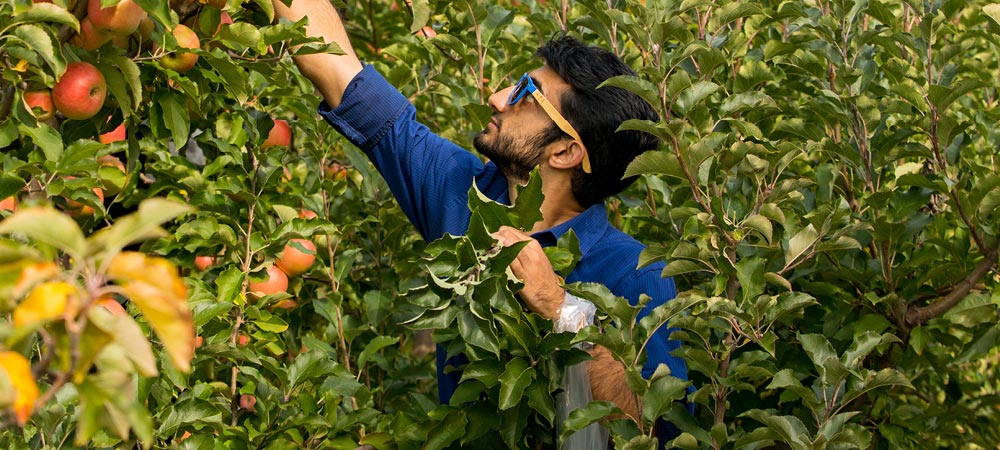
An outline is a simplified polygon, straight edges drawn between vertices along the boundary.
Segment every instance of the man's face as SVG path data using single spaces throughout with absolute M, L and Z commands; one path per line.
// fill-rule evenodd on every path
M 514 105 L 508 105 L 508 99 L 514 86 L 493 93 L 488 102 L 494 112 L 490 122 L 484 130 L 478 134 L 474 141 L 475 148 L 495 163 L 504 175 L 517 182 L 527 182 L 530 171 L 542 161 L 547 146 L 564 135 L 530 94 Z M 546 65 L 529 74 L 537 88 L 558 110 L 561 106 L 560 95 L 570 86 Z

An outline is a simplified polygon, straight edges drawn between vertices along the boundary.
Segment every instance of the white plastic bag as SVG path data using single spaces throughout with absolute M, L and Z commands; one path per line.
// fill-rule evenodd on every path
M 584 407 L 593 400 L 589 379 L 589 361 L 584 361 L 566 369 L 563 381 L 563 392 L 556 395 L 557 417 L 557 435 L 561 436 L 564 422 L 571 412 Z M 598 423 L 594 423 L 568 437 L 561 448 L 567 450 L 607 450 L 609 437 L 606 429 Z

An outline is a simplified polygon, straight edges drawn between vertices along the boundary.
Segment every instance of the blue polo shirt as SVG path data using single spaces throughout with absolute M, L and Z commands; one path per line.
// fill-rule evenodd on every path
M 474 182 L 485 195 L 498 202 L 509 204 L 507 180 L 492 163 L 483 163 L 477 156 L 432 132 L 415 118 L 416 108 L 371 66 L 366 66 L 346 88 L 341 105 L 331 110 L 326 103 L 320 105 L 319 112 L 334 128 L 365 152 L 385 179 L 402 209 L 424 239 L 429 242 L 446 234 L 463 235 L 467 231 L 471 215 L 468 205 L 468 192 Z M 558 226 L 532 235 L 544 246 L 554 245 L 571 228 L 579 239 L 581 258 L 566 282 L 598 282 L 635 305 L 641 293 L 653 298 L 642 310 L 640 318 L 645 317 L 652 309 L 677 296 L 673 278 L 661 278 L 662 262 L 637 269 L 639 257 L 644 245 L 610 225 L 604 205 L 597 204 Z M 660 364 L 667 364 L 673 375 L 687 380 L 687 368 L 684 360 L 669 354 L 681 344 L 668 338 L 673 329 L 662 328 L 655 332 L 647 346 L 647 360 L 641 372 L 647 379 Z M 445 364 L 457 365 L 455 361 L 445 361 L 445 352 L 439 347 L 437 365 L 440 402 L 447 404 L 456 388 L 461 375 L 458 371 L 444 373 Z

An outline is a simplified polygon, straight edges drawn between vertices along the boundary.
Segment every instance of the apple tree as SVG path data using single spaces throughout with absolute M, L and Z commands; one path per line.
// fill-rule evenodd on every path
M 441 0 L 337 2 L 358 53 L 411 99 L 427 126 L 466 147 L 492 114 L 485 98 L 535 66 L 534 47 L 558 33 L 569 33 L 618 52 L 639 74 L 605 83 L 640 94 L 660 112 L 661 121 L 623 124 L 661 137 L 662 146 L 631 164 L 638 183 L 608 203 L 615 224 L 649 245 L 643 263 L 663 260 L 683 293 L 645 321 L 634 321 L 636 310 L 596 285 L 567 286 L 599 307 L 600 326 L 563 334 L 521 308 L 506 269 L 514 250 L 500 251 L 488 233 L 497 226 L 530 224 L 540 202 L 538 185 L 529 182 L 513 209 L 469 197 L 474 219 L 468 235 L 426 243 L 419 238 L 364 155 L 316 117 L 320 97 L 294 67 L 293 54 L 341 51 L 304 38 L 303 23 L 275 22 L 270 0 L 6 0 L 0 4 L 0 315 L 0 445 L 9 448 L 550 448 L 591 422 L 604 423 L 616 448 L 655 448 L 654 423 L 661 418 L 678 426 L 677 448 L 995 448 L 998 444 L 998 257 L 997 96 L 1000 5 L 984 1 L 507 0 L 489 3 Z M 595 402 L 562 420 L 554 412 L 565 368 L 588 357 L 574 343 L 598 342 L 625 365 L 629 390 L 644 402 L 640 417 L 626 417 L 611 404 Z M 675 328 L 692 376 L 686 383 L 661 370 L 647 381 L 638 375 L 646 336 L 666 323 Z M 434 345 L 471 356 L 455 401 L 446 406 L 435 401 Z M 558 271 L 570 271 L 577 253 L 571 235 L 548 253 Z

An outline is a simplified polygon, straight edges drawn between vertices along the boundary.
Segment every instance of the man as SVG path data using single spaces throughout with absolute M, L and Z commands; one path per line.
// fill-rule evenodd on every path
M 438 136 L 415 120 L 415 108 L 370 66 L 363 66 L 353 51 L 339 16 L 327 0 L 296 0 L 288 7 L 274 0 L 277 16 L 296 22 L 308 13 L 307 34 L 340 44 L 346 55 L 315 54 L 296 57 L 296 64 L 325 97 L 319 113 L 342 134 L 364 151 L 386 180 L 404 212 L 426 240 L 434 240 L 447 233 L 459 236 L 467 231 L 470 217 L 467 195 L 473 181 L 484 194 L 498 202 L 513 203 L 516 185 L 525 183 L 531 170 L 538 166 L 544 195 L 542 207 L 543 219 L 530 230 L 503 228 L 494 235 L 504 246 L 530 240 L 510 267 L 524 285 L 519 295 L 529 309 L 553 321 L 557 330 L 577 330 L 592 320 L 592 306 L 567 294 L 541 248 L 553 244 L 571 228 L 579 239 L 582 258 L 565 282 L 599 282 L 634 304 L 642 293 L 652 297 L 641 316 L 677 295 L 672 278 L 661 278 L 662 263 L 636 269 L 642 245 L 610 225 L 602 200 L 625 189 L 633 180 L 621 180 L 626 167 L 638 154 L 657 147 L 656 137 L 635 131 L 615 132 L 626 119 L 658 120 L 654 109 L 639 97 L 620 89 L 595 89 L 604 79 L 633 72 L 615 55 L 567 37 L 550 41 L 536 53 L 545 64 L 521 78 L 515 85 L 494 93 L 488 101 L 494 113 L 488 126 L 475 138 L 475 148 L 491 160 L 487 165 L 471 153 Z M 637 400 L 624 385 L 623 367 L 599 346 L 589 367 L 593 399 L 612 401 L 627 413 L 637 417 Z M 643 375 L 649 377 L 659 364 L 666 364 L 674 375 L 686 380 L 687 372 L 684 361 L 669 354 L 680 343 L 668 340 L 669 330 L 660 329 L 649 342 Z M 447 404 L 460 378 L 459 372 L 444 373 L 444 351 L 438 350 L 439 400 Z

